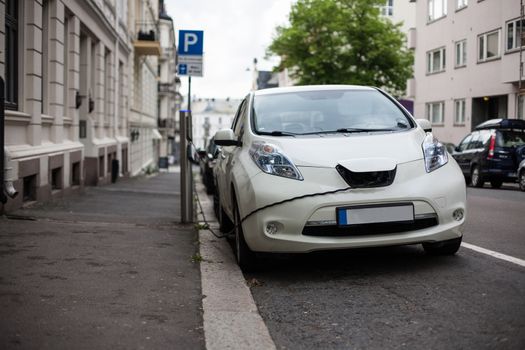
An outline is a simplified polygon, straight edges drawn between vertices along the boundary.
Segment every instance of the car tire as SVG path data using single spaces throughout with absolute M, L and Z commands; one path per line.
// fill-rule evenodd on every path
M 218 216 L 219 228 L 220 232 L 224 233 L 228 233 L 232 231 L 233 227 L 233 223 L 228 217 L 221 205 L 220 202 L 220 196 L 218 199 Z
M 499 180 L 491 180 L 490 183 L 492 188 L 497 189 L 501 188 L 503 181 Z
M 248 246 L 245 240 L 241 221 L 238 207 L 236 201 L 234 204 L 234 228 L 235 234 L 234 251 L 237 263 L 243 272 L 250 272 L 255 270 L 257 265 L 257 258 L 256 253 L 251 250 Z
M 471 183 L 473 187 L 477 187 L 479 188 L 483 187 L 485 180 L 484 180 L 480 170 L 479 166 L 475 165 L 477 166 L 472 167 L 470 179 L 471 177 Z
M 525 191 L 525 169 L 522 169 L 518 177 L 519 187 L 521 191 Z
M 213 208 L 215 215 L 218 220 L 219 217 L 219 202 L 218 191 L 214 191 L 213 196 Z
M 439 242 L 427 243 L 422 244 L 424 249 L 427 254 L 432 255 L 453 255 L 459 250 L 462 241 L 462 237 L 453 239 Z

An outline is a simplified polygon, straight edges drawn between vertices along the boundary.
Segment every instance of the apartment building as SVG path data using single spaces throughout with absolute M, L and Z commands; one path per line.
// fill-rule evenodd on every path
M 86 185 L 102 185 L 120 176 L 133 175 L 157 166 L 161 136 L 158 130 L 158 95 L 159 57 L 162 52 L 159 39 L 159 0 L 0 0 L 0 75 L 5 81 L 5 122 L 6 180 L 12 181 L 19 195 L 0 208 L 9 211 L 22 206 L 25 202 L 42 201 L 82 189 Z M 174 50 L 166 60 L 173 59 Z
M 159 59 L 158 104 L 158 127 L 161 137 L 159 151 L 159 165 L 162 167 L 168 167 L 168 159 L 174 161 L 175 157 L 178 153 L 177 149 L 178 125 L 178 112 L 182 101 L 182 97 L 179 91 L 181 83 L 180 78 L 176 76 L 177 71 L 176 58 L 176 46 L 174 24 L 172 18 L 166 14 L 164 5 L 164 1 L 161 0 L 160 5 L 159 29 L 160 33 L 160 42 L 162 53 Z
M 96 184 L 106 182 L 110 180 L 113 160 L 124 160 L 121 164 L 123 172 L 127 172 L 125 158 L 121 155 L 127 146 L 126 132 L 120 119 L 125 114 L 116 107 L 119 95 L 126 92 L 118 86 L 124 86 L 128 69 L 128 57 L 132 49 L 127 34 L 126 1 L 24 0 L 0 0 L 0 74 L 6 82 L 5 105 L 5 140 L 11 179 L 20 195 L 6 204 L 6 210 L 19 207 L 26 201 L 44 200 L 80 189 L 85 184 Z
M 130 106 L 129 125 L 131 136 L 130 154 L 131 160 L 131 175 L 135 176 L 146 169 L 157 169 L 157 161 L 159 157 L 161 136 L 157 126 L 158 122 L 158 69 L 159 57 L 163 53 L 161 48 L 158 23 L 159 9 L 159 2 L 151 0 L 131 0 L 129 19 L 133 41 L 132 76 L 130 87 Z
M 524 28 L 525 22 L 520 16 L 520 0 L 425 0 L 416 2 L 417 22 L 412 42 L 415 49 L 415 79 L 410 83 L 415 100 L 415 117 L 429 119 L 433 125 L 433 130 L 437 137 L 444 141 L 457 143 L 475 126 L 486 120 L 494 118 L 524 118 L 523 96 L 519 95 L 520 67 L 520 51 L 525 43 L 524 37 L 520 38 L 520 27 Z
M 191 104 L 192 108 L 192 131 L 193 129 L 192 141 L 196 148 L 206 148 L 211 137 L 213 137 L 218 130 L 231 127 L 233 118 L 241 101 L 242 100 L 229 98 L 225 99 L 205 98 L 207 99 L 194 99 Z

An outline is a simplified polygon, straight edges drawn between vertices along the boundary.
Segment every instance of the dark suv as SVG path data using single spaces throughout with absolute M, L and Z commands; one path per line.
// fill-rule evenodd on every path
M 516 182 L 517 178 L 517 171 L 519 163 L 519 156 L 516 151 L 521 146 L 525 145 L 525 120 L 511 119 L 493 119 L 485 122 L 477 126 L 474 131 L 467 135 L 455 149 L 452 155 L 456 160 L 461 168 L 466 179 L 471 181 L 472 186 L 481 187 L 488 180 L 493 188 L 500 188 L 503 182 Z

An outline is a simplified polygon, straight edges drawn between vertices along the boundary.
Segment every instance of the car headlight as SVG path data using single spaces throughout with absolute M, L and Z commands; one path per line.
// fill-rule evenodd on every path
M 448 155 L 445 146 L 436 139 L 431 133 L 427 133 L 422 145 L 423 152 L 424 154 L 425 166 L 427 173 L 429 173 L 439 168 L 448 163 Z
M 299 180 L 303 180 L 302 175 L 290 159 L 283 154 L 278 147 L 264 142 L 253 142 L 249 152 L 252 159 L 263 172 L 274 175 Z

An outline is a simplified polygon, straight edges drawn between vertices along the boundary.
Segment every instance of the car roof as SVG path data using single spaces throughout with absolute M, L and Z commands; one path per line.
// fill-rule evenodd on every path
M 306 85 L 304 86 L 295 86 L 285 87 L 271 88 L 254 91 L 255 96 L 267 95 L 276 94 L 296 92 L 317 91 L 340 90 L 370 90 L 368 91 L 377 90 L 374 88 L 369 86 L 349 85 Z
M 490 129 L 525 129 L 525 120 L 513 119 L 492 119 L 482 123 L 475 127 L 475 130 Z

